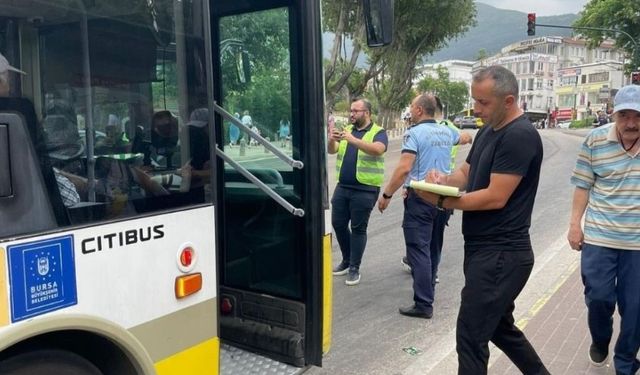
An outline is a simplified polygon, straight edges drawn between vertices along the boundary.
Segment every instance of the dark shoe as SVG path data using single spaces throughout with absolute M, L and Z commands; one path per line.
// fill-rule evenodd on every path
M 592 343 L 589 350 L 589 359 L 592 365 L 597 367 L 601 367 L 606 365 L 608 359 L 609 353 L 608 346 L 602 346 Z
M 343 261 L 333 269 L 333 275 L 338 276 L 344 275 L 348 273 L 349 269 L 349 264 Z
M 345 284 L 349 286 L 353 286 L 359 284 L 360 280 L 360 275 L 359 270 L 349 269 L 347 279 L 345 280 Z
M 418 308 L 414 305 L 411 306 L 403 308 L 399 308 L 399 313 L 406 316 L 413 317 L 428 319 L 432 318 L 433 313 L 432 312 L 432 311 L 425 310 Z
M 405 256 L 401 258 L 401 264 L 405 270 L 406 271 L 409 273 L 411 273 L 411 267 L 408 262 L 408 260 L 406 256 Z

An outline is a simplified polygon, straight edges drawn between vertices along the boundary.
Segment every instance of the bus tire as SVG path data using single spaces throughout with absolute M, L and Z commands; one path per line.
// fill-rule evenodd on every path
M 58 374 L 63 375 L 103 375 L 103 372 L 92 363 L 86 359 L 72 352 L 63 350 L 51 349 L 43 349 L 22 353 L 4 360 L 0 362 L 0 374 L 7 375 L 54 375 Z

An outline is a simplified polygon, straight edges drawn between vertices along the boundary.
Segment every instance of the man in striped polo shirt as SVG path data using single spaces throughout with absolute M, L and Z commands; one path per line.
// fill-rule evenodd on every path
M 575 187 L 568 239 L 572 249 L 581 251 L 581 269 L 588 312 L 588 324 L 592 338 L 589 354 L 590 361 L 596 366 L 604 366 L 607 362 L 613 329 L 613 314 L 617 303 L 621 319 L 620 332 L 615 348 L 614 364 L 617 374 L 635 374 L 640 367 L 640 363 L 636 358 L 640 345 L 640 237 L 640 120 L 640 86 L 630 85 L 619 90 L 614 101 L 614 124 L 602 126 L 591 131 L 584 141 L 571 180 Z M 584 232 L 581 222 L 584 214 Z

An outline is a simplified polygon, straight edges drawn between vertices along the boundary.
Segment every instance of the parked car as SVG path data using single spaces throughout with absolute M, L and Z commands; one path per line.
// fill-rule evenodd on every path
M 460 127 L 461 129 L 468 128 L 476 129 L 478 126 L 476 120 L 476 118 L 472 116 L 465 116 L 461 119 L 460 123 Z
M 564 122 L 560 122 L 556 125 L 558 128 L 565 129 L 569 129 L 570 126 L 572 121 L 562 121 Z
M 460 123 L 462 119 L 462 116 L 456 116 L 453 120 L 454 125 L 459 128 L 460 128 Z

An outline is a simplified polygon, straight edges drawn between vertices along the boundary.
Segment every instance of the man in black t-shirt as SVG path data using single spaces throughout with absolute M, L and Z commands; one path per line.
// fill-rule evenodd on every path
M 436 204 L 441 209 L 459 209 L 464 211 L 462 229 L 465 241 L 464 273 L 465 285 L 461 294 L 461 304 L 457 322 L 457 347 L 459 367 L 458 374 L 486 375 L 489 356 L 488 341 L 492 342 L 505 353 L 523 374 L 549 374 L 536 352 L 524 335 L 514 324 L 514 301 L 525 285 L 533 268 L 534 259 L 529 232 L 532 211 L 538 184 L 543 152 L 540 136 L 518 106 L 518 84 L 513 73 L 501 66 L 491 66 L 481 70 L 473 76 L 472 95 L 475 101 L 474 111 L 487 125 L 480 130 L 465 163 L 450 176 L 440 176 L 431 172 L 426 181 L 456 186 L 467 192 L 460 197 L 446 197 L 420 191 L 421 198 Z

